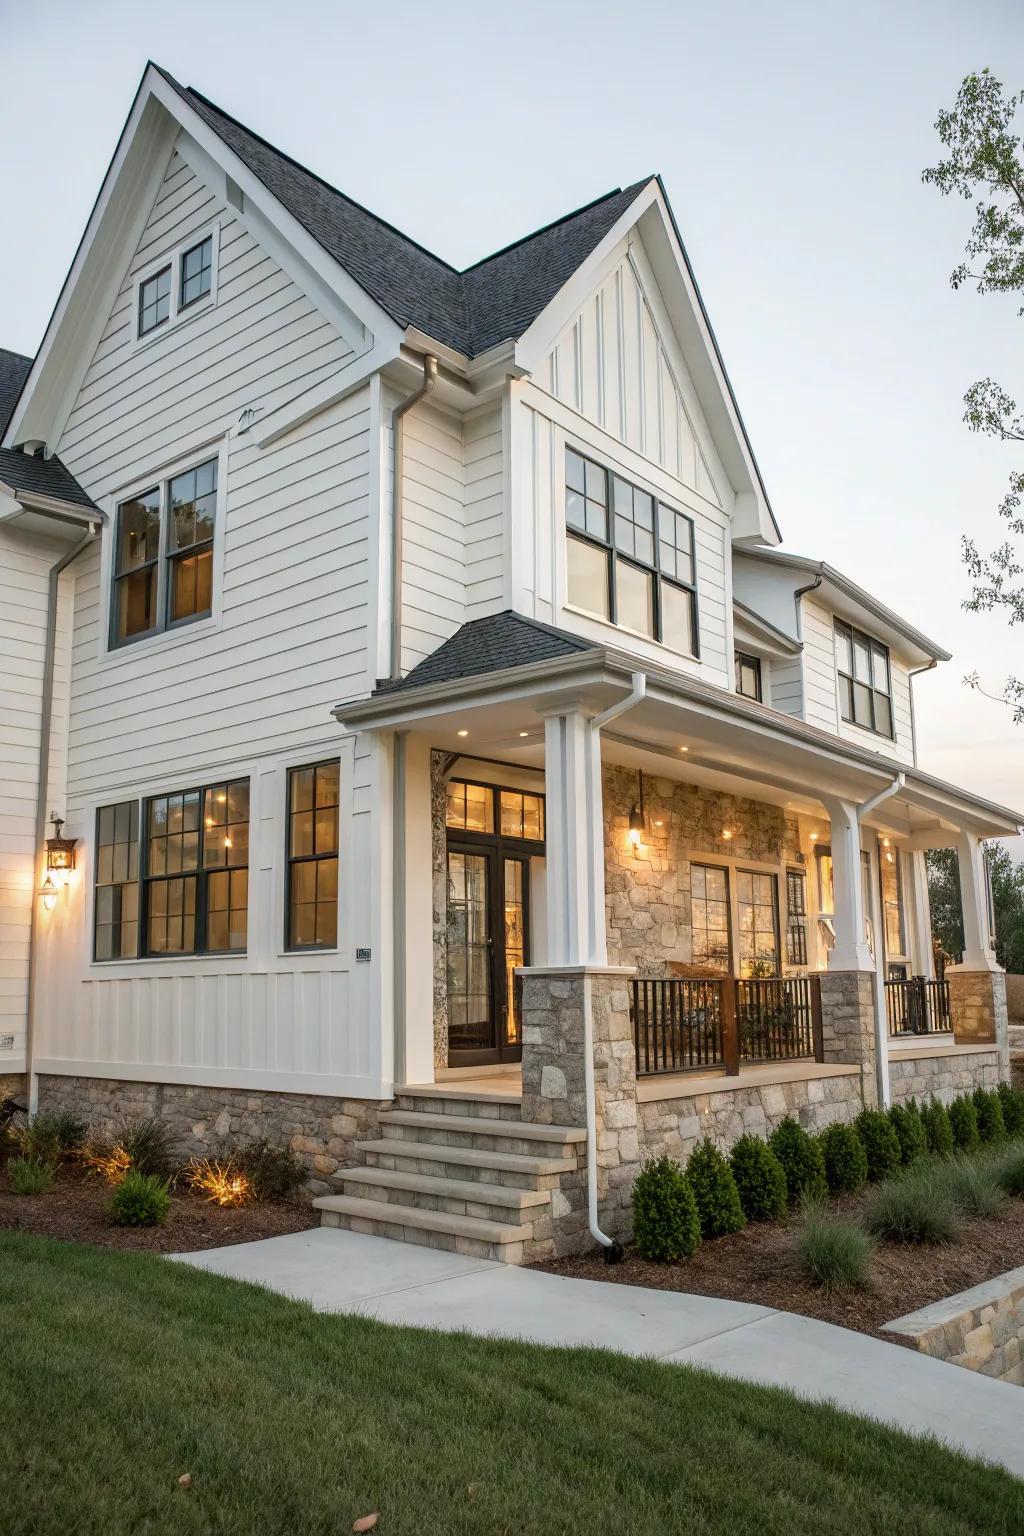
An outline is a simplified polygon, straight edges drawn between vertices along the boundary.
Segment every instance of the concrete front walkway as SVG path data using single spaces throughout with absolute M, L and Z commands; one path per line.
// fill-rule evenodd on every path
M 778 1386 L 919 1433 L 929 1433 L 1024 1476 L 1024 1390 L 845 1329 L 767 1308 L 693 1295 L 568 1278 L 334 1229 L 317 1229 L 253 1243 L 176 1256 L 176 1260 L 230 1278 L 256 1283 L 326 1311 L 359 1314 L 396 1324 L 519 1338 L 546 1345 L 593 1345 L 668 1362 L 702 1366 L 727 1375 Z

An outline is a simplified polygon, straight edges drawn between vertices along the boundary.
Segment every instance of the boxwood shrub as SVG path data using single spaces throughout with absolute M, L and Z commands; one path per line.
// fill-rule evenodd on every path
M 828 1126 L 819 1137 L 829 1191 L 834 1194 L 850 1193 L 860 1189 L 867 1180 L 868 1170 L 866 1153 L 860 1138 L 852 1125 L 837 1122 Z
M 1024 1137 L 1024 1092 L 1015 1088 L 1008 1082 L 999 1083 L 998 1090 L 1005 1128 L 1009 1137 Z
M 645 1260 L 667 1262 L 692 1256 L 701 1241 L 700 1223 L 693 1192 L 678 1162 L 665 1156 L 644 1163 L 635 1181 L 633 1193 L 633 1214 L 635 1243 L 638 1254 Z
M 897 1134 L 886 1113 L 877 1109 L 865 1109 L 856 1117 L 855 1126 L 865 1150 L 868 1169 L 868 1177 L 871 1182 L 878 1182 L 895 1174 L 901 1166 L 901 1150 Z
M 707 1136 L 697 1146 L 691 1154 L 686 1169 L 686 1176 L 694 1195 L 703 1237 L 709 1238 L 726 1235 L 743 1227 L 746 1222 L 737 1187 L 729 1162 Z
M 977 1087 L 972 1096 L 977 1120 L 979 1136 L 982 1143 L 990 1143 L 1002 1140 L 1006 1134 L 1000 1097 L 996 1091 Z
M 980 1144 L 980 1136 L 976 1109 L 970 1096 L 961 1096 L 952 1101 L 949 1107 L 949 1117 L 953 1135 L 955 1149 L 964 1152 L 975 1151 Z
M 794 1206 L 802 1199 L 821 1199 L 828 1193 L 824 1160 L 821 1147 L 792 1117 L 786 1116 L 769 1138 L 769 1146 L 781 1164 L 785 1173 L 789 1203 Z
M 928 1146 L 927 1136 L 916 1103 L 911 1101 L 904 1104 L 893 1104 L 888 1112 L 888 1117 L 898 1139 L 901 1161 L 904 1166 L 910 1166 L 927 1156 Z
M 754 1135 L 748 1134 L 740 1137 L 733 1147 L 730 1156 L 730 1162 L 744 1216 L 750 1221 L 772 1221 L 781 1219 L 785 1215 L 788 1199 L 786 1177 L 782 1165 L 764 1140 Z
M 955 1145 L 953 1131 L 947 1108 L 933 1095 L 929 1101 L 921 1107 L 921 1117 L 930 1151 L 940 1157 L 948 1157 L 952 1155 Z

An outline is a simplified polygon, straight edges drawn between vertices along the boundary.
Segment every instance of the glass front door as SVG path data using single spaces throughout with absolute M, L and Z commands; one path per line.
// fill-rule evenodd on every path
M 521 1039 L 514 971 L 529 962 L 528 859 L 503 855 L 497 848 L 482 849 L 449 843 L 447 858 L 448 909 L 447 952 L 449 1064 L 456 1067 L 520 1059 Z

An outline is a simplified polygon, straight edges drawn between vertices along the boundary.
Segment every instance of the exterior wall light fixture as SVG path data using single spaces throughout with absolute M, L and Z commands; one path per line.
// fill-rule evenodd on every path
M 49 878 L 54 872 L 64 875 L 63 884 L 67 884 L 68 876 L 75 866 L 75 851 L 77 839 L 65 838 L 61 835 L 64 820 L 52 813 L 50 819 L 54 828 L 54 835 L 46 841 L 46 866 Z
M 642 770 L 638 772 L 639 790 L 639 800 L 634 803 L 629 816 L 628 833 L 629 841 L 635 851 L 641 843 L 644 829 L 644 809 L 643 776 Z
M 39 889 L 39 895 L 41 896 L 44 908 L 50 913 L 54 910 L 58 896 L 58 889 L 51 875 L 48 874 Z

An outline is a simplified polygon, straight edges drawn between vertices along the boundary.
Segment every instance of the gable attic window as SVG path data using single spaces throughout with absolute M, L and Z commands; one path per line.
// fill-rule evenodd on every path
M 567 446 L 566 461 L 567 600 L 571 606 L 691 656 L 699 656 L 693 520 Z
M 118 504 L 114 534 L 113 585 L 111 645 L 117 647 L 210 615 L 212 609 L 213 557 L 218 481 L 218 460 L 212 459 Z
M 213 236 L 207 236 L 204 240 L 184 252 L 181 257 L 179 310 L 185 309 L 211 292 L 213 257 Z
M 168 265 L 139 285 L 139 308 L 138 333 L 141 338 L 167 322 L 170 316 L 172 268 Z
M 161 256 L 158 263 L 135 278 L 135 343 L 141 343 L 156 339 L 157 334 L 173 329 L 177 323 L 205 310 L 216 301 L 220 224 L 216 224 Z
M 891 668 L 888 648 L 852 626 L 836 619 L 835 629 L 840 713 L 844 721 L 889 738 L 894 738 L 891 692 Z

